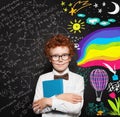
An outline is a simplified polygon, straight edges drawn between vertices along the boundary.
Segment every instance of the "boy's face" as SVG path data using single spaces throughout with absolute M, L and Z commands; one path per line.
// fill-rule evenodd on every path
M 66 46 L 58 46 L 54 48 L 52 48 L 51 47 L 50 52 L 51 58 L 49 60 L 52 64 L 54 69 L 58 72 L 61 73 L 65 71 L 68 67 L 69 63 L 71 60 L 70 51 L 69 53 L 69 48 Z

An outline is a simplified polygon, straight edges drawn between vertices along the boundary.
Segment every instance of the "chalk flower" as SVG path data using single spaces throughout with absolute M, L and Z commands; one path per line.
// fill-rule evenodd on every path
M 116 97 L 116 96 L 115 92 L 111 92 L 109 95 L 109 97 L 111 97 L 113 99 L 117 98 Z

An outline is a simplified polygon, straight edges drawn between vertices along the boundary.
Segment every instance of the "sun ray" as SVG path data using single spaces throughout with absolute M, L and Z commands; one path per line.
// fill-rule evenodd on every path
M 85 22 L 84 22 L 80 20 L 74 19 L 72 22 L 71 20 L 69 25 L 68 23 L 68 28 L 66 28 L 70 30 L 70 32 L 76 33 L 78 33 L 76 32 L 81 33 L 81 30 L 85 29 Z

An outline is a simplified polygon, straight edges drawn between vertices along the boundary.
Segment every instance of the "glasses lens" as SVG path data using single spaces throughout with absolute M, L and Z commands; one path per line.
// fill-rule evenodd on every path
M 61 56 L 62 60 L 67 60 L 68 59 L 70 55 L 68 54 L 62 54 L 64 55 L 59 56 L 61 55 L 53 55 L 51 56 L 52 60 L 56 61 L 60 59 Z
M 67 60 L 69 58 L 69 54 L 64 54 L 63 56 L 62 54 L 62 59 L 65 60 Z
M 57 61 L 59 59 L 59 55 L 55 55 L 51 56 L 53 60 Z

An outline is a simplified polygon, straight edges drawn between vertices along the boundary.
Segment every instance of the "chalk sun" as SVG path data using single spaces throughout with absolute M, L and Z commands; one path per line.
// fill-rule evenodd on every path
M 84 29 L 85 29 L 85 22 L 83 22 L 80 20 L 77 21 L 76 18 L 74 21 L 70 21 L 70 24 L 68 24 L 68 30 L 69 28 L 70 32 L 77 33 L 77 32 L 81 33 L 81 30 Z

